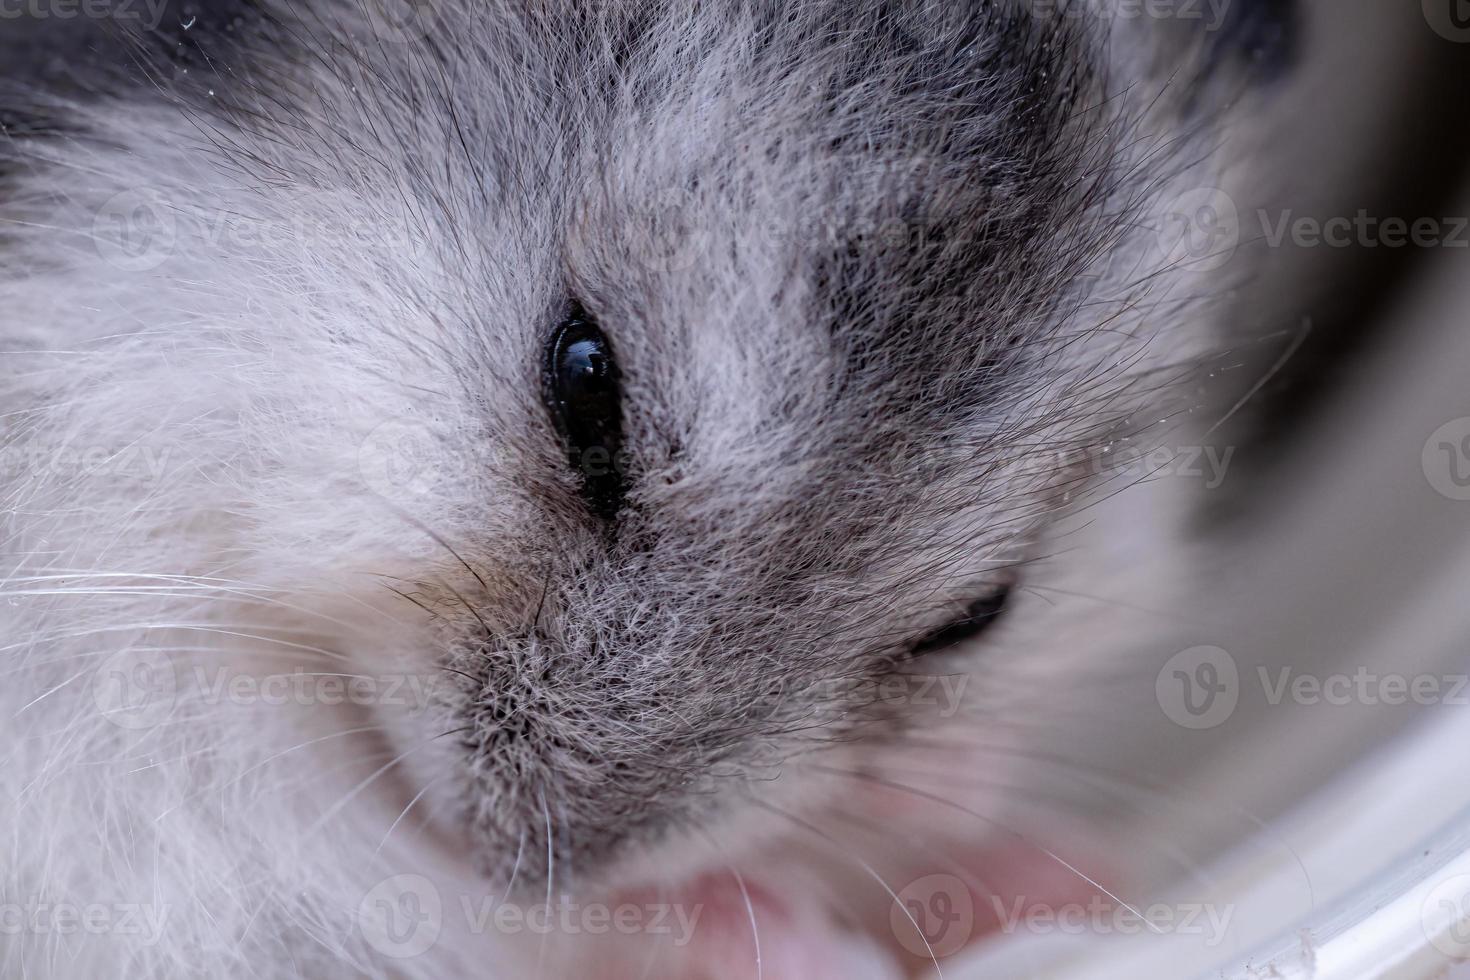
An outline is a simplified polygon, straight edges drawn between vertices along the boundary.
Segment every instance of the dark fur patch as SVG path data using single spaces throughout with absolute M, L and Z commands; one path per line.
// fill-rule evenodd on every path
M 1246 58 L 1257 65 L 1268 79 L 1290 69 L 1296 57 L 1300 31 L 1299 0 L 1231 0 L 1214 44 L 1211 56 L 1212 63 L 1218 64 L 1228 58 Z

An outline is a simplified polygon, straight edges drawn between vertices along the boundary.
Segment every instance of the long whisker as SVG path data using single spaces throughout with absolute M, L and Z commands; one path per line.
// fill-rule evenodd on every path
M 757 920 L 747 886 L 743 877 L 724 850 L 704 828 L 697 828 L 700 834 L 721 856 L 726 868 L 735 880 L 740 891 L 746 910 L 753 940 L 757 980 L 763 980 L 763 963 L 759 931 Z
M 519 835 L 518 847 L 511 874 L 501 899 L 502 904 L 508 898 L 514 887 L 523 856 L 526 837 L 526 831 L 523 826 Z
M 538 793 L 545 822 L 547 858 L 546 907 L 549 916 L 553 897 L 554 869 L 554 837 L 551 820 L 544 792 Z M 549 931 L 543 933 L 538 954 L 536 975 L 538 979 L 543 976 L 544 961 Z
M 428 782 L 409 802 L 395 819 L 373 852 L 373 857 L 377 857 L 397 827 L 413 808 L 432 787 L 442 780 L 445 776 L 439 776 Z
M 859 864 L 868 875 L 872 877 L 902 911 L 924 944 L 933 964 L 935 972 L 939 980 L 943 980 L 943 972 L 938 958 L 919 925 L 906 905 L 874 868 L 855 853 L 846 853 L 847 858 Z M 844 851 L 839 844 L 827 834 L 811 824 L 763 800 L 753 799 L 753 804 L 774 814 L 783 817 L 797 826 L 806 829 L 840 853 Z
M 908 843 L 924 853 L 928 857 L 939 860 L 952 871 L 967 885 L 972 887 L 977 891 L 993 896 L 1000 894 L 997 890 L 958 862 L 928 845 L 909 838 Z M 891 838 L 893 828 L 880 825 L 874 821 L 863 818 L 855 814 L 839 810 L 833 814 L 837 817 L 885 841 Z
M 181 807 L 216 789 L 222 791 L 241 782 L 252 773 L 273 762 L 289 754 L 329 740 L 367 733 L 385 731 L 382 725 L 369 725 L 332 733 L 302 742 L 280 751 L 249 767 L 219 787 L 207 787 L 181 801 L 176 805 L 165 810 L 153 819 L 157 824 L 171 813 Z
M 431 744 L 438 739 L 469 730 L 468 726 L 435 735 L 404 751 L 376 770 L 340 799 L 307 828 L 305 835 L 310 837 L 324 826 L 353 799 L 379 777 L 414 753 Z
M 852 778 L 865 780 L 960 811 L 1024 842 L 1037 850 L 1080 879 L 1093 887 L 1131 913 L 1146 921 L 1146 917 L 1132 905 L 1050 849 L 1034 841 L 1015 829 L 960 804 L 920 789 L 862 772 L 826 767 L 820 767 L 835 774 L 844 774 Z M 1156 933 L 1164 934 L 1160 928 L 1149 923 L 1149 927 Z
M 950 750 L 958 748 L 1052 765 L 1079 779 L 1085 779 L 1088 787 L 1109 793 L 1111 798 L 1143 809 L 1135 799 L 1136 794 L 1147 794 L 1150 799 L 1149 806 L 1161 805 L 1169 807 L 1196 821 L 1226 812 L 1243 820 L 1262 836 L 1273 839 L 1300 868 L 1308 895 L 1312 894 L 1312 880 L 1299 853 L 1278 830 L 1248 809 L 1230 804 L 1204 806 L 1178 797 L 1175 785 L 1167 781 L 1081 763 L 1056 754 L 1037 751 L 1010 744 L 988 744 L 974 740 L 952 743 L 902 733 L 896 739 L 904 744 Z M 931 782 L 937 785 L 994 786 L 1013 794 L 1023 787 L 957 776 L 951 772 L 928 772 L 905 767 L 903 771 L 906 776 Z M 1196 880 L 1209 880 L 1202 876 L 1199 865 L 1184 855 L 1171 853 L 1171 857 Z
M 734 877 L 741 893 L 751 928 L 757 976 L 757 980 L 763 980 L 763 962 L 758 925 L 753 906 L 744 878 L 732 864 L 726 866 Z

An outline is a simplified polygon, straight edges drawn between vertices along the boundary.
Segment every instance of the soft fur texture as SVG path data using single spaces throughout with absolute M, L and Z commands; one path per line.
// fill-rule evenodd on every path
M 1221 59 L 1156 24 L 1050 14 L 1021 3 L 446 3 L 394 20 L 347 2 L 212 12 L 131 41 L 136 71 L 91 69 L 63 94 L 26 80 L 10 89 L 3 153 L 0 402 L 4 407 L 4 562 L 0 893 L 13 902 L 139 905 L 164 916 L 159 933 L 25 931 L 0 938 L 0 974 L 20 977 L 426 977 L 523 975 L 521 943 L 452 932 L 419 955 L 387 958 L 361 927 L 365 896 L 392 874 L 421 874 L 443 894 L 536 894 L 662 882 L 757 855 L 834 807 L 858 811 L 856 790 L 800 778 L 801 760 L 855 766 L 940 723 L 917 700 L 874 695 L 886 679 L 983 671 L 977 657 L 906 661 L 908 649 L 986 593 L 1024 578 L 1052 517 L 1103 492 L 1071 464 L 1188 406 L 1194 369 L 1211 345 L 1201 277 L 1168 246 L 1169 202 L 1218 181 L 1216 90 L 1237 82 L 1197 68 Z M 613 338 L 625 380 L 630 496 L 613 535 L 587 510 L 540 396 L 545 336 L 575 301 Z M 980 734 L 1006 685 L 991 678 L 966 699 L 958 728 Z M 321 682 L 332 675 L 372 683 L 368 695 L 330 705 Z M 269 704 L 249 683 L 274 675 L 308 693 Z M 706 968 L 744 977 L 738 953 Z

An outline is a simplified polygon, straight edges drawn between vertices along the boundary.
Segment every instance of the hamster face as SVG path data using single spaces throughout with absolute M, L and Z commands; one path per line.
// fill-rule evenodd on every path
M 1058 312 L 1088 253 L 1059 254 L 1058 232 L 1075 242 L 1105 239 L 1113 225 L 1083 211 L 1080 201 L 1107 193 L 1105 172 L 1059 194 L 1055 185 L 1089 158 L 1088 131 L 1066 128 L 1086 78 L 1055 33 L 1049 56 L 1028 20 L 978 9 L 952 26 L 860 15 L 877 53 L 834 42 L 818 28 L 833 10 L 807 9 L 795 24 L 743 15 L 644 28 L 626 43 L 639 70 L 607 103 L 575 106 L 566 202 L 515 200 L 544 168 L 534 148 L 554 144 L 553 134 L 533 127 L 514 154 L 524 173 L 485 175 L 490 192 L 547 215 L 536 289 L 494 304 L 514 311 L 495 336 L 472 337 L 504 375 L 503 392 L 475 400 L 481 441 L 498 448 L 492 498 L 515 502 L 513 515 L 451 540 L 469 568 L 451 568 L 454 592 L 430 591 L 436 628 L 425 649 L 455 651 L 451 717 L 462 745 L 467 818 L 488 856 L 520 858 L 521 878 L 539 882 L 548 810 L 563 838 L 546 859 L 588 868 L 632 842 L 653 841 L 680 823 L 695 823 L 788 755 L 893 719 L 894 711 L 852 700 L 864 684 L 910 668 L 914 648 L 999 595 L 1026 555 L 1019 543 L 1048 506 L 1053 461 L 1037 462 L 1028 446 L 1058 447 L 1108 417 L 1058 398 L 1040 406 L 1036 389 L 1105 364 L 1068 362 L 1052 350 L 1085 329 Z M 571 311 L 603 335 L 613 403 L 560 412 L 541 372 Z M 936 102 L 932 87 L 959 64 L 971 81 Z M 579 424 L 620 433 L 584 444 L 566 432 Z M 685 39 L 675 51 L 652 49 L 667 37 Z
M 1178 270 L 1151 248 L 1148 214 L 1177 181 L 1198 187 L 1198 153 L 1147 114 L 1179 109 L 1121 96 L 1108 74 L 1116 56 L 1095 24 L 998 4 L 879 3 L 443 6 L 427 34 L 363 18 L 353 5 L 271 13 L 232 34 L 185 35 L 167 52 L 168 84 L 126 96 L 26 105 L 30 136 L 6 146 L 5 347 L 2 387 L 17 420 L 8 445 L 50 458 L 71 445 L 144 453 L 156 468 L 27 469 L 9 477 L 7 531 L 14 580 L 63 583 L 86 597 L 22 600 L 3 613 L 38 686 L 58 678 L 55 664 L 165 648 L 189 722 L 149 730 L 153 739 L 203 740 L 227 776 L 240 749 L 186 680 L 197 663 L 263 674 L 293 670 L 402 671 L 433 679 L 432 696 L 412 714 L 368 704 L 351 722 L 388 746 L 402 801 L 432 800 L 434 820 L 493 882 L 539 887 L 562 866 L 592 875 L 777 793 L 787 759 L 877 743 L 925 718 L 878 683 L 957 667 L 933 662 L 1002 618 L 1005 594 L 1024 581 L 1035 535 L 1080 487 L 1067 461 L 1115 436 L 1204 341 L 1172 295 Z M 94 717 L 84 695 L 73 709 L 80 741 L 60 754 L 131 738 Z

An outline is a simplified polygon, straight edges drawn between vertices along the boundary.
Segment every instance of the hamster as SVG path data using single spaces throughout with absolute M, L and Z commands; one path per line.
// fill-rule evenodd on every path
M 0 894 L 16 913 L 0 947 L 5 976 L 279 978 L 609 975 L 650 976 L 895 976 L 925 964 L 866 933 L 863 912 L 831 913 L 843 888 L 793 868 L 835 864 L 888 908 L 887 843 L 834 844 L 831 814 L 922 832 L 956 816 L 890 801 L 867 763 L 952 729 L 983 741 L 994 697 L 944 698 L 944 681 L 987 683 L 987 649 L 1026 625 L 1022 596 L 1051 526 L 1111 490 L 1080 463 L 1189 407 L 1200 364 L 1220 345 L 1203 298 L 1225 287 L 1169 220 L 1218 185 L 1230 161 L 1219 139 L 1286 4 L 1237 3 L 1217 31 L 1119 16 L 1111 4 L 897 0 L 600 3 L 358 0 L 112 3 L 84 24 L 17 30 L 0 110 L 0 301 L 4 564 Z M 638 920 L 588 972 L 560 963 L 567 930 L 488 926 L 469 912 L 595 898 Z M 650 907 L 704 910 L 708 936 L 647 965 Z

